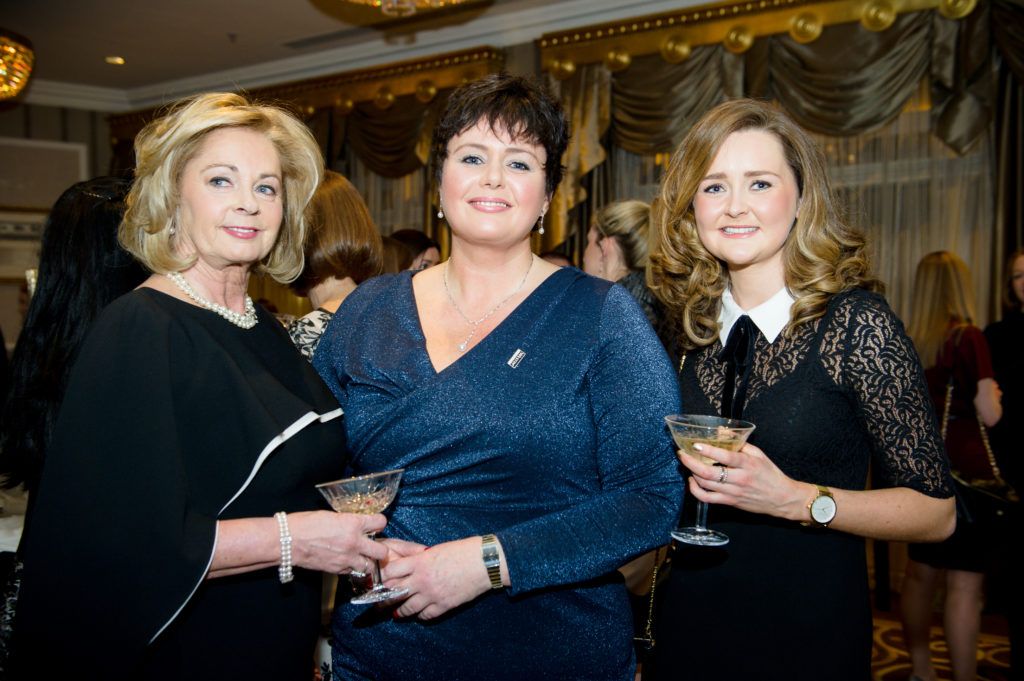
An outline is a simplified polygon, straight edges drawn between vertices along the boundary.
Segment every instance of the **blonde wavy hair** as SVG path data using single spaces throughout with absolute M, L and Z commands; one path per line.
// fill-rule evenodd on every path
M 667 326 L 679 349 L 693 349 L 712 344 L 717 336 L 721 297 L 730 279 L 725 263 L 713 256 L 700 241 L 692 202 L 723 142 L 733 133 L 758 129 L 774 135 L 781 143 L 787 163 L 794 173 L 801 199 L 799 214 L 783 247 L 785 284 L 796 300 L 784 334 L 790 335 L 795 329 L 823 315 L 830 298 L 841 291 L 858 288 L 881 292 L 884 287 L 871 273 L 864 234 L 843 222 L 828 179 L 823 154 L 810 139 L 786 114 L 762 101 L 739 99 L 720 104 L 706 113 L 690 130 L 675 153 L 651 211 L 654 234 L 647 277 L 649 287 L 665 306 Z
M 637 199 L 609 203 L 595 214 L 593 225 L 599 239 L 613 238 L 621 249 L 626 267 L 632 271 L 644 271 L 648 263 L 650 220 L 650 205 Z
M 916 269 L 908 332 L 915 345 L 922 363 L 926 368 L 934 366 L 951 328 L 974 323 L 973 289 L 969 268 L 959 256 L 949 251 L 937 251 L 925 255 L 919 262 Z
M 197 153 L 208 134 L 221 128 L 244 128 L 263 133 L 277 151 L 282 169 L 284 213 L 280 232 L 272 250 L 256 268 L 282 283 L 293 281 L 303 269 L 303 247 L 306 228 L 304 210 L 320 181 L 323 161 L 318 145 L 308 128 L 292 114 L 278 107 L 261 104 L 235 93 L 206 93 L 173 104 L 167 114 L 147 124 L 135 139 L 135 179 L 126 200 L 127 209 L 118 232 L 120 243 L 152 272 L 165 273 L 189 269 L 197 256 L 181 257 L 175 252 L 172 226 L 180 203 L 180 179 L 185 166 Z

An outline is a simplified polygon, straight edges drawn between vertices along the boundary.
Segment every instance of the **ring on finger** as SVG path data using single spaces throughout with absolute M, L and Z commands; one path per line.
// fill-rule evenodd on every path
M 723 484 L 727 483 L 728 473 L 728 467 L 721 467 L 721 471 L 718 479 L 718 483 Z

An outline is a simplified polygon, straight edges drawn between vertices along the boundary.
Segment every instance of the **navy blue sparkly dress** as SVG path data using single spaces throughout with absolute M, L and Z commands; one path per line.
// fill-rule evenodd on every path
M 678 513 L 683 483 L 662 416 L 678 410 L 678 388 L 670 362 L 639 308 L 624 289 L 567 267 L 551 275 L 490 334 L 452 365 L 436 373 L 427 354 L 409 272 L 379 277 L 362 284 L 342 305 L 321 341 L 313 363 L 343 405 L 353 474 L 405 467 L 398 498 L 391 510 L 387 535 L 430 545 L 493 532 L 504 548 L 512 587 L 485 594 L 433 621 L 392 620 L 390 610 L 338 602 L 333 619 L 334 671 L 336 679 L 446 679 L 501 679 L 631 680 L 633 676 L 632 623 L 626 590 L 615 568 L 665 541 Z

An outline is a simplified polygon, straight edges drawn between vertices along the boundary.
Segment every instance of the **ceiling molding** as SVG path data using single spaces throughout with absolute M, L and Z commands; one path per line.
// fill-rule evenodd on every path
M 160 106 L 184 96 L 204 91 L 254 89 L 426 57 L 437 53 L 468 49 L 484 44 L 501 48 L 535 41 L 546 33 L 568 30 L 576 26 L 614 21 L 640 15 L 679 10 L 699 4 L 699 0 L 565 0 L 561 2 L 542 3 L 520 11 L 488 13 L 468 24 L 425 31 L 396 38 L 374 37 L 366 41 L 316 53 L 124 90 L 102 88 L 41 80 L 32 80 L 22 100 L 27 103 L 114 112 L 123 112 Z

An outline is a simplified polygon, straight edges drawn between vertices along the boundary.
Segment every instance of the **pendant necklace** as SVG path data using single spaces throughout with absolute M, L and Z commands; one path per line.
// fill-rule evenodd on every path
M 217 314 L 231 323 L 244 329 L 250 329 L 255 326 L 258 320 L 254 304 L 250 296 L 245 295 L 245 313 L 239 313 L 212 301 L 200 295 L 189 283 L 180 272 L 170 272 L 165 274 L 174 283 L 192 300 L 202 307 Z
M 486 312 L 483 316 L 476 320 L 471 320 L 459 306 L 452 295 L 448 281 L 448 273 L 451 257 L 446 261 L 443 276 L 444 288 L 450 303 L 463 319 L 471 328 L 470 333 L 463 342 L 457 345 L 459 352 L 465 352 L 469 344 L 476 334 L 479 326 L 503 306 L 522 289 L 532 269 L 534 258 L 531 253 L 530 264 L 522 279 L 513 291 Z

